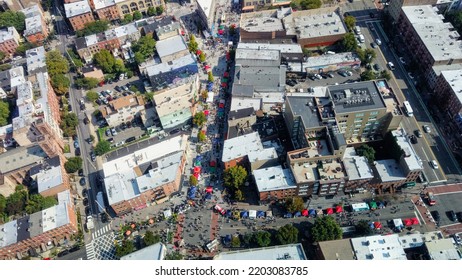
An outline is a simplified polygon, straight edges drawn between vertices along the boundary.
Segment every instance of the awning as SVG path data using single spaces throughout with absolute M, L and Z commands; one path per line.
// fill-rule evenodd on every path
M 241 218 L 248 218 L 249 214 L 247 211 L 242 211 L 240 215 L 241 215 Z
M 209 65 L 205 65 L 204 67 L 206 70 L 210 69 L 210 66 Z
M 226 213 L 226 217 L 227 217 L 231 218 L 232 216 L 232 211 L 231 210 L 227 210 Z
M 342 206 L 338 205 L 337 207 L 336 205 L 335 211 L 336 213 L 340 213 L 344 211 L 343 210 Z
M 204 113 L 207 117 L 209 114 L 209 110 L 204 110 Z
M 227 83 L 223 83 L 220 85 L 224 88 L 228 87 L 227 86 Z
M 404 220 L 403 221 L 405 226 L 411 226 L 412 224 L 412 220 L 410 219 L 406 219 Z
M 375 201 L 371 201 L 370 204 L 370 208 L 373 209 L 377 209 L 377 205 Z
M 207 194 L 208 193 L 212 193 L 213 192 L 213 188 L 210 186 L 209 185 L 206 189 Z
M 201 167 L 197 166 L 195 166 L 194 169 L 194 171 L 192 172 L 196 173 L 200 173 L 201 171 Z
M 261 210 L 257 211 L 257 217 L 260 218 L 264 218 L 265 216 L 265 212 L 263 211 L 259 211 Z
M 309 209 L 308 212 L 309 215 L 315 217 L 316 215 L 316 210 L 314 209 Z
M 302 216 L 301 212 L 295 212 L 294 215 L 294 217 L 301 217 Z
M 216 166 L 216 162 L 217 161 L 213 160 L 211 161 L 210 162 L 210 167 L 215 167 Z
M 203 197 L 207 200 L 210 200 L 212 198 L 212 194 L 210 193 L 205 193 L 207 194 Z
M 222 103 L 220 103 L 219 106 L 219 108 L 224 108 L 224 104 Z
M 223 77 L 227 78 L 228 76 L 229 78 L 229 72 L 224 72 Z
M 412 225 L 416 225 L 420 224 L 418 219 L 416 217 L 412 217 L 414 218 L 411 218 Z
M 196 53 L 196 55 L 200 55 L 202 53 L 201 50 L 197 50 Z
M 374 222 L 374 228 L 377 229 L 381 229 L 382 228 L 382 224 L 379 222 Z
M 307 209 L 304 209 L 304 211 L 303 209 L 301 213 L 303 217 L 304 215 L 305 217 L 309 215 L 309 213 Z
M 403 222 L 401 219 L 393 219 L 393 221 L 395 228 L 399 228 L 400 229 L 404 227 Z
M 272 217 L 273 215 L 272 216 L 272 212 L 273 211 L 270 210 L 266 211 L 266 217 Z
M 243 11 L 249 11 L 254 10 L 254 6 L 245 6 L 247 7 L 243 7 L 242 10 Z
M 333 214 L 334 214 L 334 212 L 333 208 L 327 208 L 326 210 L 326 214 L 330 215 Z
M 286 213 L 284 216 L 284 218 L 292 218 L 293 217 L 291 213 Z
M 224 30 L 220 29 L 219 31 L 218 29 L 218 34 L 221 35 L 225 34 L 224 33 Z
M 257 214 L 257 211 L 255 210 L 249 210 L 249 218 L 251 219 L 256 218 Z

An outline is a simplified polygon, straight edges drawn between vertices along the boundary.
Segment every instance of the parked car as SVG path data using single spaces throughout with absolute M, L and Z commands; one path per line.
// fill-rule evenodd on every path
M 462 223 L 462 212 L 457 212 L 456 215 L 458 217 L 458 221 Z
M 90 155 L 91 161 L 94 162 L 96 161 L 96 156 L 94 152 L 92 151 L 91 150 Z
M 172 135 L 176 134 L 181 131 L 179 130 L 181 129 L 174 129 L 170 131 L 169 134 Z
M 121 87 L 124 91 L 128 91 L 130 89 L 125 85 Z
M 415 133 L 417 137 L 422 138 L 423 136 L 422 132 L 419 130 L 415 130 Z
M 457 244 L 458 245 L 462 245 L 462 239 L 459 234 L 454 234 L 453 237 L 454 239 Z
M 108 138 L 111 134 L 111 129 L 108 128 L 105 132 L 106 136 L 108 136 Z
M 392 62 L 388 62 L 387 65 L 389 68 L 389 69 L 393 71 L 394 69 L 395 71 L 395 67 L 393 63 Z
M 125 143 L 129 143 L 135 141 L 136 139 L 134 136 L 132 137 L 130 137 L 125 140 Z
M 380 46 L 382 43 L 380 39 L 378 37 L 375 41 L 378 46 Z
M 436 210 L 432 211 L 431 210 L 431 214 L 436 223 L 439 223 L 440 219 L 440 215 L 438 211 Z
M 426 133 L 431 133 L 431 128 L 427 125 L 423 125 L 423 128 Z
M 447 216 L 451 221 L 456 222 L 457 220 L 457 218 L 455 212 L 452 210 L 446 212 Z
M 378 47 L 376 43 L 372 42 L 371 43 L 371 47 L 373 48 L 377 48 Z
M 85 177 L 82 177 L 79 182 L 81 186 L 85 186 L 86 182 L 86 181 Z
M 115 86 L 115 88 L 114 89 L 118 92 L 122 92 L 122 88 L 119 86 Z
M 346 71 L 341 70 L 339 71 L 338 72 L 338 73 L 340 76 L 347 77 L 348 75 Z
M 328 72 L 328 74 L 327 74 L 330 78 L 334 78 L 334 74 L 332 72 Z
M 58 253 L 57 256 L 58 257 L 62 257 L 68 254 L 69 254 L 69 250 L 65 249 L 67 250 L 64 250 Z
M 115 129 L 116 128 L 111 128 L 111 130 L 110 130 L 113 136 L 116 136 L 118 134 Z
M 411 135 L 410 138 L 411 143 L 413 144 L 417 144 L 418 142 L 417 137 L 415 135 Z
M 79 169 L 78 171 L 78 175 L 81 177 L 85 175 L 84 174 L 83 169 Z
M 431 167 L 435 169 L 439 169 L 439 166 L 437 162 L 435 161 L 437 160 L 431 160 L 430 163 Z
M 74 148 L 76 149 L 79 148 L 79 144 L 78 140 L 75 140 L 73 144 L 74 144 Z
M 80 148 L 76 148 L 75 150 L 75 154 L 76 156 L 80 156 L 81 154 Z

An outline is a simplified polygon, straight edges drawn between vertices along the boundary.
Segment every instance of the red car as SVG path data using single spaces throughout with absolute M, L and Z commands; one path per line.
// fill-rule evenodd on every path
M 218 205 L 218 204 L 214 206 L 214 209 L 220 213 L 220 214 L 224 215 L 226 214 L 226 210 L 225 210 L 222 208 Z

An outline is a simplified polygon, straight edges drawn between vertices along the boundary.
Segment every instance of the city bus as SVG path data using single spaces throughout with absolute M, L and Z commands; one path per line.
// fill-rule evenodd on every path
M 407 115 L 407 116 L 412 117 L 413 115 L 413 111 L 411 106 L 409 102 L 408 101 L 404 101 L 404 108 Z

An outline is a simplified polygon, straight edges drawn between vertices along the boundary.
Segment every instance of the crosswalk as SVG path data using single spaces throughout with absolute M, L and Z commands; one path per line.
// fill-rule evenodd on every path
M 107 225 L 101 228 L 96 231 L 92 232 L 92 239 L 95 239 L 105 234 L 111 230 L 111 228 L 110 224 Z
M 85 245 L 87 246 L 85 246 L 86 250 L 87 260 L 95 260 L 96 258 L 96 256 L 94 248 L 93 242 L 91 242 Z

